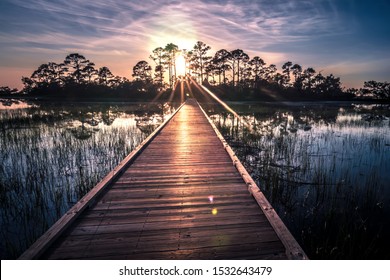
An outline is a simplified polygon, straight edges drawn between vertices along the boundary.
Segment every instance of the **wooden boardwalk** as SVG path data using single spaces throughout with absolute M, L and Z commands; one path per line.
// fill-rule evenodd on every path
M 120 176 L 111 182 L 96 197 L 96 201 L 87 207 L 61 230 L 55 238 L 34 256 L 37 247 L 33 246 L 20 258 L 64 259 L 268 259 L 307 258 L 303 251 L 289 233 L 279 232 L 280 220 L 270 206 L 271 215 L 262 209 L 256 200 L 248 191 L 248 187 L 241 176 L 207 118 L 195 100 L 189 100 L 144 149 L 126 168 Z M 269 220 L 273 215 L 278 219 L 275 223 Z M 286 235 L 288 240 L 283 240 Z

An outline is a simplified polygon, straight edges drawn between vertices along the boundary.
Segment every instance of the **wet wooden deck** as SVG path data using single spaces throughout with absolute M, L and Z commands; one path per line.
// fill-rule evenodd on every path
M 65 259 L 270 259 L 307 258 L 286 229 L 289 241 L 284 240 L 285 233 L 279 232 L 280 219 L 272 225 L 269 220 L 275 213 L 271 207 L 272 215 L 267 216 L 254 197 L 248 191 L 248 185 L 244 181 L 215 131 L 196 101 L 190 99 L 124 171 L 121 175 L 112 182 L 96 197 L 96 201 L 85 209 L 56 236 L 38 255 L 34 255 L 34 246 L 20 258 Z M 292 243 L 295 251 L 287 247 Z

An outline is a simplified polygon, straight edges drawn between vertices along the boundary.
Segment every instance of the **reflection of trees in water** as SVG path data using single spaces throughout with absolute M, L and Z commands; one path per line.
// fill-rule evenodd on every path
M 42 124 L 53 126 L 58 126 L 66 128 L 76 139 L 88 139 L 97 131 L 101 128 L 101 124 L 106 126 L 110 126 L 114 123 L 116 119 L 125 116 L 135 117 L 137 126 L 142 132 L 147 134 L 153 131 L 163 120 L 165 115 L 170 115 L 174 110 L 174 106 L 166 103 L 162 104 L 134 104 L 122 106 L 111 105 L 107 106 L 100 106 L 89 105 L 83 106 L 77 105 L 61 106 L 42 104 L 39 106 L 28 108 L 21 114 L 19 112 L 14 114 L 10 113 L 2 119 L 1 126 L 6 129 L 10 128 L 31 127 L 38 127 Z
M 9 107 L 14 104 L 18 104 L 18 101 L 14 100 L 6 99 L 0 99 L 0 103 L 1 102 L 3 106 L 5 106 Z
M 163 121 L 163 116 L 156 114 L 148 115 L 150 114 L 144 114 L 143 116 L 135 118 L 136 122 L 136 127 L 142 132 L 146 134 L 149 134 L 153 132 Z
M 307 132 L 311 130 L 312 126 L 316 124 L 324 124 L 328 125 L 336 122 L 338 111 L 337 109 L 327 108 L 319 110 L 302 108 L 284 108 L 272 106 L 263 106 L 241 105 L 237 106 L 236 111 L 241 117 L 237 118 L 227 112 L 218 106 L 213 108 L 210 104 L 206 104 L 204 108 L 218 124 L 225 136 L 232 139 L 237 138 L 244 133 L 246 139 L 251 139 L 258 136 L 271 137 L 282 135 L 287 135 L 293 133 L 297 133 L 299 130 Z
M 75 138 L 81 140 L 85 140 L 89 138 L 93 135 L 94 131 L 95 132 L 100 130 L 97 127 L 101 121 L 100 119 L 95 116 L 96 112 L 84 111 L 78 111 L 76 114 L 76 119 L 72 114 L 69 116 L 71 120 L 68 122 L 68 126 L 67 128 Z M 81 124 L 81 125 L 75 127 L 73 123 L 77 120 L 82 123 Z
M 379 107 L 363 108 L 348 106 L 320 106 L 308 108 L 252 108 L 260 111 L 252 113 L 241 113 L 242 120 L 238 122 L 233 116 L 226 113 L 211 116 L 214 121 L 236 153 L 295 236 L 303 246 L 310 257 L 326 259 L 343 258 L 388 258 L 387 235 L 390 229 L 387 219 L 384 201 L 388 201 L 381 187 L 385 185 L 387 162 L 382 160 L 388 155 L 387 145 L 387 121 L 389 117 L 389 105 Z M 365 132 L 375 128 L 375 135 Z M 376 147 L 370 149 L 374 142 Z M 364 167 L 358 164 L 364 162 Z
M 119 114 L 116 110 L 110 107 L 109 109 L 104 112 L 102 112 L 101 118 L 103 123 L 108 126 L 111 126 L 112 124 L 118 116 Z
M 31 242 L 37 238 L 73 204 L 77 201 L 92 187 L 127 155 L 144 140 L 147 134 L 141 132 L 135 126 L 135 116 L 144 116 L 147 106 L 143 111 L 140 105 L 121 106 L 50 106 L 44 104 L 39 107 L 0 111 L 0 160 L 2 164 L 0 168 L 0 206 L 1 210 L 0 229 L 0 254 L 1 258 L 17 257 Z M 121 118 L 121 122 L 113 123 L 117 118 Z M 135 109 L 140 113 L 134 114 Z M 162 112 L 161 108 L 155 112 Z M 7 247 L 11 249 L 2 250 Z
M 70 131 L 74 137 L 80 140 L 84 140 L 89 138 L 92 136 L 93 132 L 93 130 L 85 127 L 84 122 L 82 125 L 77 127 L 69 128 Z
M 146 134 L 152 133 L 159 125 L 163 123 L 165 116 L 170 116 L 175 110 L 175 105 L 168 103 L 164 103 L 162 104 L 154 104 L 144 105 L 147 107 L 144 107 L 145 110 L 142 115 L 139 115 L 135 118 L 136 122 L 136 127 L 142 132 Z
M 149 134 L 163 122 L 164 116 L 172 114 L 174 111 L 174 105 L 166 103 L 162 104 L 155 103 L 149 104 L 144 104 L 140 104 L 121 107 L 117 106 L 92 106 L 68 108 L 57 111 L 59 118 L 54 118 L 55 120 L 62 121 L 66 121 L 68 125 L 67 126 L 74 136 L 79 139 L 86 139 L 92 136 L 93 133 L 99 129 L 99 125 L 102 124 L 110 127 L 118 117 L 125 115 L 135 116 L 136 126 L 144 133 Z M 77 127 L 73 127 L 76 121 L 80 121 L 81 125 Z

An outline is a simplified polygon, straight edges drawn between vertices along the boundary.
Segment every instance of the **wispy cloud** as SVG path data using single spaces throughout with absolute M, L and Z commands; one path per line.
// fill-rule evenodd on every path
M 340 3 L 352 11 L 356 8 L 353 0 L 232 0 L 228 1 L 212 0 L 177 1 L 171 0 L 145 0 L 141 1 L 103 0 L 88 1 L 82 0 L 4 0 L 7 10 L 0 11 L 0 41 L 0 66 L 11 63 L 16 56 L 34 54 L 38 57 L 50 56 L 47 60 L 52 60 L 60 55 L 64 56 L 69 52 L 77 51 L 92 57 L 93 61 L 100 62 L 110 67 L 113 71 L 118 70 L 117 74 L 129 76 L 131 67 L 139 60 L 146 59 L 154 48 L 172 42 L 177 44 L 182 48 L 191 48 L 198 39 L 212 46 L 214 50 L 222 48 L 230 49 L 241 48 L 253 55 L 263 55 L 267 63 L 278 63 L 290 56 L 300 57 L 299 52 L 306 54 L 309 50 L 321 60 L 320 53 L 326 52 L 322 42 L 348 36 L 356 31 L 355 17 L 346 18 L 340 8 Z
M 321 1 L 265 1 L 217 1 L 213 2 L 197 0 L 189 2 L 167 1 L 143 1 L 141 6 L 138 1 L 105 0 L 89 2 L 78 0 L 59 0 L 55 1 L 43 0 L 30 1 L 12 0 L 12 4 L 40 13 L 43 17 L 39 20 L 31 19 L 32 23 L 27 30 L 36 36 L 35 40 L 44 42 L 46 33 L 57 33 L 60 38 L 62 33 L 72 36 L 78 40 L 87 42 L 92 38 L 105 38 L 108 42 L 117 36 L 132 36 L 148 40 L 149 36 L 170 37 L 186 36 L 188 34 L 196 40 L 203 40 L 208 38 L 219 43 L 236 43 L 240 42 L 244 45 L 257 45 L 259 49 L 279 43 L 295 42 L 323 36 L 332 32 L 340 32 L 336 14 L 323 13 Z M 68 45 L 69 41 L 55 40 L 60 44 Z

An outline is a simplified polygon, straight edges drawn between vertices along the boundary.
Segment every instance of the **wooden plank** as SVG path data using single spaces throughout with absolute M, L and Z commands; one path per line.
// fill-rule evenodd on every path
M 307 259 L 309 258 L 287 228 L 271 205 L 255 182 L 246 170 L 232 149 L 228 144 L 222 135 L 218 130 L 212 121 L 207 115 L 203 109 L 201 108 L 204 114 L 213 128 L 219 139 L 220 139 L 238 171 L 247 185 L 249 191 L 253 196 L 267 217 L 275 231 L 284 245 L 286 249 L 286 253 L 289 259 Z
M 154 132 L 150 135 L 138 146 L 108 174 L 93 188 L 66 213 L 35 242 L 17 259 L 35 259 L 40 257 L 43 253 L 73 222 L 85 209 L 95 202 L 95 200 L 118 176 L 122 174 L 125 168 L 136 159 L 136 158 L 166 125 L 184 105 L 184 102 L 173 115 L 160 125 Z
M 173 260 L 186 259 L 246 259 L 249 257 L 254 257 L 257 259 L 285 259 L 284 248 L 279 242 L 270 242 L 264 244 L 262 248 L 257 248 L 256 243 L 225 246 L 216 246 L 196 249 L 184 250 L 172 250 L 158 251 L 152 249 L 144 252 L 142 251 L 134 251 L 130 253 L 123 253 L 119 255 L 115 253 L 109 256 L 104 256 L 100 259 L 157 259 L 157 260 L 161 259 L 165 260 L 169 259 Z
M 286 249 L 268 219 L 249 192 L 241 171 L 237 171 L 236 164 L 226 152 L 223 142 L 217 137 L 208 119 L 195 101 L 189 100 L 138 156 L 125 168 L 120 176 L 80 215 L 57 238 L 41 257 L 49 259 L 184 259 L 199 258 L 203 259 L 286 258 Z

